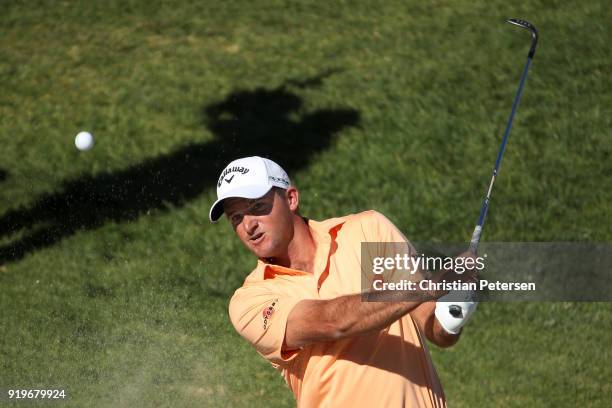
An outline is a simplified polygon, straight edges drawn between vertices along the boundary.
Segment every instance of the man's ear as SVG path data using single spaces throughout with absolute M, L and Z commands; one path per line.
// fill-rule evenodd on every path
M 286 196 L 287 203 L 291 211 L 295 213 L 298 210 L 299 206 L 299 193 L 297 189 L 293 186 L 289 186 L 286 191 L 285 198 Z

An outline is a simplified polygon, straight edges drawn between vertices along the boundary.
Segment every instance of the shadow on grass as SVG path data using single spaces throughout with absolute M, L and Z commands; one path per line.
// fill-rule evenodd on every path
M 274 159 L 291 174 L 308 164 L 313 155 L 328 148 L 336 134 L 344 128 L 357 125 L 360 118 L 358 111 L 350 109 L 319 110 L 307 113 L 300 112 L 303 100 L 289 89 L 294 88 L 310 88 L 320 86 L 331 71 L 318 76 L 299 81 L 289 81 L 274 89 L 259 88 L 249 91 L 235 91 L 221 102 L 203 107 L 203 122 L 214 134 L 213 142 L 188 144 L 166 155 L 159 156 L 117 172 L 88 175 L 64 183 L 58 192 L 41 196 L 29 205 L 9 211 L 0 217 L 0 238 L 10 239 L 13 234 L 21 233 L 19 237 L 0 248 L 0 264 L 19 260 L 29 253 L 54 244 L 77 231 L 94 229 L 109 221 L 120 222 L 132 220 L 153 209 L 165 210 L 171 206 L 181 206 L 214 187 L 221 169 L 230 161 L 241 156 L 259 155 Z

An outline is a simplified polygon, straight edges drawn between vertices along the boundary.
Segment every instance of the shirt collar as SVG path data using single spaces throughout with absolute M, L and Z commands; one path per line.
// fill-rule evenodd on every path
M 346 219 L 342 218 L 334 218 L 322 221 L 318 221 L 307 219 L 306 220 L 315 243 L 314 276 L 317 281 L 320 285 L 327 275 L 329 266 L 328 261 L 332 253 L 335 252 L 335 246 L 332 245 L 335 239 L 337 233 Z M 270 264 L 258 259 L 258 264 L 256 269 L 261 271 L 261 278 L 265 280 L 273 278 L 278 275 L 290 275 L 294 276 L 309 275 L 309 273 L 304 271 L 288 268 L 278 265 Z

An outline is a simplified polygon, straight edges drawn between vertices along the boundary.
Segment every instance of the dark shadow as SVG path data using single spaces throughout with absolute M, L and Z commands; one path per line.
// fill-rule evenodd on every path
M 1 168 L 0 169 L 0 183 L 8 178 L 8 172 L 5 170 Z
M 360 117 L 358 111 L 351 109 L 328 109 L 302 113 L 302 99 L 289 89 L 294 88 L 310 88 L 320 86 L 331 71 L 321 75 L 300 81 L 289 81 L 274 89 L 259 88 L 249 91 L 236 91 L 222 101 L 203 108 L 203 122 L 215 136 L 211 142 L 190 144 L 174 151 L 117 172 L 89 175 L 63 183 L 58 192 L 41 196 L 30 205 L 9 211 L 0 217 L 0 238 L 7 238 L 21 231 L 21 236 L 8 244 L 0 247 L 0 264 L 20 259 L 30 252 L 53 244 L 77 231 L 94 229 L 109 221 L 120 222 L 132 220 L 152 209 L 166 210 L 170 206 L 181 206 L 208 190 L 213 189 L 220 172 L 228 162 L 241 156 L 259 155 L 274 159 L 291 174 L 308 164 L 313 155 L 328 148 L 336 134 L 344 128 L 357 125 Z

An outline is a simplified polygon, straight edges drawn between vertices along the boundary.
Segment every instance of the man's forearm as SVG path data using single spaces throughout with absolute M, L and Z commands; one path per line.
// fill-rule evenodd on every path
M 423 301 L 441 296 L 446 292 L 423 293 L 423 300 L 402 301 L 402 295 L 395 291 L 386 292 L 382 291 L 377 293 L 348 295 L 326 300 L 304 300 L 298 303 L 291 312 L 288 318 L 285 337 L 285 348 L 294 349 L 317 342 L 337 340 L 343 338 L 361 335 L 374 331 L 380 330 L 388 326 L 423 303 Z
M 361 335 L 369 332 L 381 330 L 394 322 L 420 305 L 422 301 L 393 301 L 389 302 L 375 301 L 364 301 L 361 295 L 351 295 L 340 297 L 332 300 L 324 307 L 325 313 L 327 318 L 335 322 L 336 331 L 335 338 L 343 338 Z

